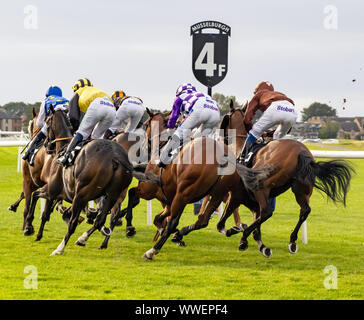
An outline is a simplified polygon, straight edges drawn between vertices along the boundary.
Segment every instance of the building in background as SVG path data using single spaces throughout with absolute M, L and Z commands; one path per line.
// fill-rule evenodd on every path
M 22 130 L 22 118 L 19 116 L 4 109 L 5 108 L 0 108 L 0 130 L 3 131 L 18 131 L 18 132 Z

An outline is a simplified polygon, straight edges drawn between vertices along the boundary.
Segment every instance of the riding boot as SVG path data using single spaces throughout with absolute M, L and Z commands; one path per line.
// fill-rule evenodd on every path
M 173 152 L 181 146 L 183 142 L 180 139 L 177 135 L 172 135 L 171 139 L 168 142 L 164 148 L 162 149 L 159 162 L 157 164 L 158 167 L 164 168 L 167 166 L 166 165 L 170 164 L 177 154 L 179 152 L 175 152 L 173 156 Z
M 244 148 L 241 153 L 241 154 L 238 159 L 238 163 L 243 163 L 249 161 L 247 158 L 252 147 L 255 143 L 256 138 L 250 133 L 247 138 L 245 142 Z
M 71 154 L 74 150 L 78 143 L 79 143 L 83 140 L 83 136 L 81 134 L 77 133 L 73 139 L 72 139 L 67 148 L 64 154 L 57 159 L 57 162 L 63 165 L 66 165 L 69 160 Z
M 45 140 L 46 136 L 42 131 L 40 131 L 31 142 L 26 152 L 22 158 L 24 160 L 28 160 L 29 164 L 32 166 L 34 166 L 34 152 L 38 145 Z

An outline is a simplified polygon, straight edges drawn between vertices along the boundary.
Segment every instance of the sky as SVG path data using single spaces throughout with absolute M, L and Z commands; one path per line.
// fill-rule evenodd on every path
M 226 24 L 231 27 L 228 52 L 228 71 L 224 80 L 214 87 L 211 91 L 235 96 L 242 103 L 252 98 L 254 89 L 260 81 L 269 80 L 277 90 L 292 98 L 300 111 L 315 101 L 326 103 L 335 108 L 340 116 L 364 116 L 364 2 L 360 0 L 314 0 L 206 1 L 195 0 L 173 1 L 156 0 L 110 1 L 79 0 L 75 1 L 1 0 L 0 8 L 0 106 L 13 100 L 31 103 L 42 100 L 49 85 L 60 85 L 66 98 L 70 98 L 73 93 L 71 87 L 79 78 L 88 77 L 95 86 L 111 94 L 115 90 L 122 89 L 129 95 L 141 97 L 147 107 L 165 110 L 172 107 L 176 89 L 181 83 L 190 82 L 203 92 L 208 90 L 194 78 L 192 70 L 192 38 L 190 34 L 190 26 L 200 21 L 215 20 Z

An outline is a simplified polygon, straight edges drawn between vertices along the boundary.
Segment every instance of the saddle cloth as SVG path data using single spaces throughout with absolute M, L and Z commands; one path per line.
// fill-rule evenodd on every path
M 263 140 L 260 142 L 257 141 L 252 147 L 248 154 L 244 160 L 243 164 L 247 167 L 250 168 L 252 168 L 254 160 L 258 151 L 267 145 L 270 141 Z

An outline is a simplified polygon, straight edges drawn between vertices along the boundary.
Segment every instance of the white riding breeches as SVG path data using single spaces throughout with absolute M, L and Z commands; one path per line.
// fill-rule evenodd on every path
M 116 117 L 113 122 L 110 128 L 111 131 L 114 132 L 121 128 L 122 123 L 127 123 L 125 128 L 125 132 L 130 132 L 134 131 L 142 118 L 145 111 L 145 108 L 140 100 L 132 97 L 130 97 L 123 101 L 116 113 Z
M 264 132 L 275 125 L 279 125 L 278 126 L 274 133 L 273 138 L 275 140 L 283 138 L 289 130 L 296 122 L 298 115 L 293 104 L 288 101 L 284 100 L 282 101 L 276 101 L 272 102 L 270 106 L 266 110 L 263 114 L 253 126 L 250 132 L 256 139 L 260 138 Z
M 91 102 L 82 120 L 77 133 L 79 133 L 83 136 L 83 140 L 87 139 L 91 135 L 91 139 L 100 139 L 113 122 L 116 116 L 116 110 L 113 104 L 106 96 L 102 98 L 97 98 Z
M 190 111 L 187 117 L 180 125 L 177 129 L 174 134 L 178 136 L 180 140 L 185 139 L 190 135 L 192 130 L 196 128 L 200 128 L 199 129 L 194 136 L 207 136 L 211 134 L 214 129 L 218 127 L 220 120 L 220 111 L 215 101 L 211 100 L 206 100 L 206 98 L 202 98 L 197 100 Z

